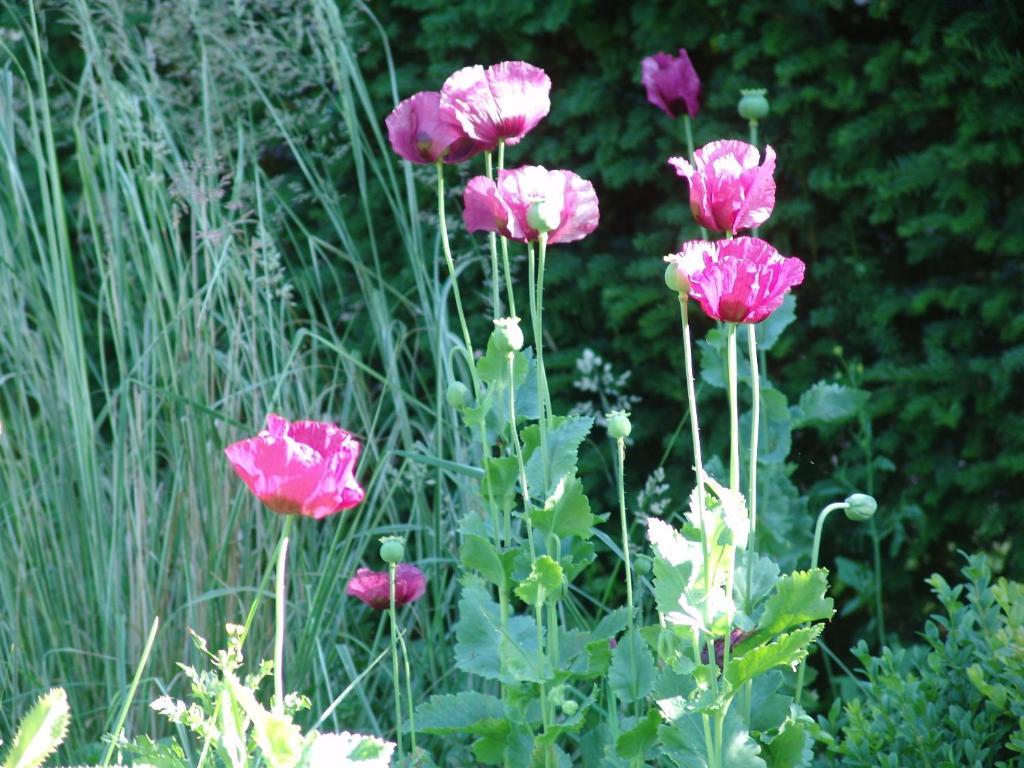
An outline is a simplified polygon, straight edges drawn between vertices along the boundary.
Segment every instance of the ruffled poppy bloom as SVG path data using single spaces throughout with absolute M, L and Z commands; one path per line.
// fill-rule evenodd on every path
M 695 118 L 699 110 L 700 80 L 685 49 L 680 48 L 678 57 L 659 52 L 642 60 L 642 82 L 646 89 L 648 101 L 659 108 L 671 118 L 676 118 L 686 113 Z
M 776 186 L 773 175 L 775 167 L 775 151 L 766 145 L 764 165 L 759 165 L 760 153 L 753 145 L 738 140 L 723 140 L 709 143 L 694 153 L 694 165 L 681 157 L 670 158 L 668 162 L 675 168 L 678 175 L 687 178 L 690 188 L 690 203 L 693 214 L 700 225 L 710 230 L 735 234 L 739 230 L 757 227 L 768 219 L 774 207 Z
M 479 65 L 463 68 L 452 74 L 443 85 L 441 93 L 442 109 L 451 113 L 468 136 L 493 149 L 501 140 L 510 145 L 518 143 L 550 110 L 551 80 L 542 69 L 522 61 L 507 61 L 485 68 Z
M 346 593 L 350 596 L 355 597 L 371 607 L 381 611 L 390 607 L 390 584 L 388 571 L 380 572 L 360 567 L 347 584 Z M 416 566 L 405 563 L 396 565 L 395 586 L 395 606 L 403 606 L 418 599 L 424 594 L 426 586 L 426 577 Z
M 405 159 L 417 164 L 431 164 L 441 160 L 447 163 L 460 163 L 483 150 L 485 146 L 467 136 L 453 116 L 440 108 L 441 96 L 439 92 L 422 91 L 400 102 L 385 120 L 389 140 L 394 151 Z
M 683 244 L 681 252 L 667 257 L 689 281 L 689 295 L 700 303 L 703 310 L 708 316 L 720 321 L 751 324 L 761 322 L 780 306 L 787 291 L 803 281 L 805 265 L 799 258 L 783 256 L 766 241 L 751 237 L 741 237 L 730 240 L 708 241 L 690 241 Z
M 321 519 L 342 510 L 354 507 L 364 499 L 364 491 L 353 476 L 361 446 L 351 434 L 331 423 L 312 421 L 289 422 L 274 413 L 267 417 L 266 428 L 256 436 L 230 445 L 225 452 L 235 471 L 262 502 L 273 511 L 284 514 L 295 514 Z
M 497 183 L 482 175 L 471 179 L 464 192 L 464 220 L 468 230 L 495 232 L 518 242 L 533 242 L 538 240 L 541 226 L 547 231 L 549 244 L 569 242 L 581 239 L 594 230 L 599 222 L 598 200 L 592 184 L 574 173 L 564 170 L 550 171 L 540 166 L 523 166 L 513 170 L 499 172 Z

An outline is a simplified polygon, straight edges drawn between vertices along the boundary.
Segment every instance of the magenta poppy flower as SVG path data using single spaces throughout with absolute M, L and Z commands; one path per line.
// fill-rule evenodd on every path
M 371 607 L 380 610 L 388 609 L 390 604 L 390 584 L 388 571 L 380 572 L 360 567 L 347 584 L 346 593 L 350 596 L 355 597 Z M 426 586 L 426 576 L 414 565 L 403 563 L 396 566 L 395 585 L 395 606 L 403 606 L 418 599 L 424 594 Z
M 680 48 L 678 57 L 659 52 L 642 60 L 642 82 L 646 89 L 648 101 L 662 110 L 671 118 L 676 118 L 686 113 L 695 118 L 699 110 L 700 80 L 685 49 Z
M 440 109 L 441 97 L 439 92 L 422 91 L 400 102 L 385 120 L 389 140 L 394 151 L 405 159 L 417 164 L 430 164 L 442 160 L 447 163 L 456 163 L 464 161 L 487 147 L 467 136 L 453 116 Z
M 463 68 L 452 74 L 443 85 L 441 93 L 442 109 L 451 113 L 468 136 L 492 148 L 501 140 L 510 145 L 518 143 L 550 110 L 551 80 L 542 69 L 522 61 L 507 61 L 484 68 L 478 65 Z
M 225 452 L 235 471 L 262 502 L 273 511 L 283 514 L 295 514 L 321 519 L 342 510 L 354 507 L 364 499 L 364 491 L 353 476 L 361 446 L 351 434 L 331 423 L 312 421 L 289 422 L 276 414 L 267 417 L 266 428 L 255 437 L 233 443 Z
M 524 242 L 537 242 L 540 233 L 536 226 L 543 223 L 548 233 L 548 244 L 570 242 L 581 239 L 594 230 L 599 222 L 598 200 L 592 184 L 574 173 L 564 170 L 551 171 L 539 166 L 523 166 L 510 171 L 500 171 L 496 183 L 482 175 L 471 179 L 464 192 L 464 220 L 468 230 L 495 232 L 515 241 Z
M 713 231 L 735 233 L 740 230 L 756 227 L 768 219 L 774 207 L 776 186 L 773 175 L 775 167 L 775 151 L 766 145 L 764 165 L 759 165 L 760 154 L 756 147 L 742 141 L 723 140 L 709 143 L 694 153 L 694 165 L 681 157 L 670 158 L 668 162 L 676 169 L 677 174 L 687 179 L 690 187 L 690 201 L 693 214 L 700 225 Z
M 689 295 L 698 301 L 708 316 L 720 321 L 751 324 L 761 322 L 780 306 L 787 291 L 803 281 L 805 265 L 799 258 L 783 256 L 766 241 L 751 237 L 741 237 L 730 240 L 709 241 L 690 241 L 683 244 L 681 252 L 669 257 L 688 278 L 690 283 Z

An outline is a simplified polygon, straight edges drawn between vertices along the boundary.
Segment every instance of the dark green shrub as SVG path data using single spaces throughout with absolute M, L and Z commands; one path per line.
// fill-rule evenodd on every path
M 871 2 L 784 0 L 612 3 L 590 0 L 557 3 L 460 0 L 396 0 L 379 10 L 398 49 L 402 93 L 439 87 L 449 72 L 466 64 L 522 57 L 546 68 L 554 81 L 552 114 L 530 138 L 510 152 L 510 162 L 558 163 L 594 180 L 602 202 L 602 225 L 586 243 L 552 258 L 548 281 L 552 339 L 564 352 L 552 352 L 553 378 L 570 375 L 575 352 L 587 345 L 619 369 L 632 369 L 631 389 L 645 400 L 637 411 L 634 455 L 655 465 L 666 446 L 665 408 L 682 400 L 681 362 L 665 365 L 665 352 L 677 327 L 675 308 L 662 285 L 660 255 L 677 247 L 681 228 L 693 237 L 684 187 L 664 162 L 685 147 L 676 126 L 645 101 L 638 68 L 642 55 L 686 46 L 704 81 L 703 107 L 695 122 L 696 142 L 747 133 L 734 110 L 740 87 L 769 87 L 772 111 L 760 136 L 778 150 L 779 204 L 762 234 L 779 247 L 808 261 L 808 279 L 797 291 L 804 319 L 776 350 L 771 374 L 791 398 L 837 367 L 832 348 L 841 343 L 845 359 L 865 366 L 858 385 L 870 390 L 881 526 L 907 547 L 885 575 L 891 588 L 926 600 L 918 585 L 924 573 L 955 568 L 955 545 L 973 549 L 1024 545 L 1019 519 L 1024 482 L 1024 415 L 1016 396 L 1024 366 L 1024 316 L 1015 311 L 1024 282 L 1019 255 L 1024 251 L 1024 154 L 1019 139 L 1024 122 L 1021 8 L 1016 3 Z M 853 466 L 863 462 L 858 445 L 806 434 L 793 445 L 804 470 L 794 479 L 805 488 L 836 462 Z M 862 558 L 868 553 L 862 536 L 840 545 L 839 553 Z M 1006 564 L 1018 576 L 1018 561 Z
M 862 643 L 855 652 L 863 666 L 867 683 L 842 712 L 839 700 L 833 707 L 829 721 L 822 719 L 825 732 L 835 736 L 821 764 L 847 768 L 928 766 L 932 768 L 1020 766 L 1024 749 L 1024 584 L 1000 579 L 993 583 L 990 565 L 983 556 L 973 556 L 963 571 L 967 582 L 952 587 L 937 573 L 927 580 L 946 613 L 930 617 L 924 629 L 925 646 L 895 651 L 886 649 L 880 657 L 871 657 Z

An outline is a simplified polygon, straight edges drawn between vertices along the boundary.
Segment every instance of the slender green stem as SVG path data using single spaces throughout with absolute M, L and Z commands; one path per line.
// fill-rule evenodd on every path
M 543 307 L 544 279 L 546 267 L 546 255 L 548 235 L 542 232 L 539 237 L 538 246 L 539 261 L 537 272 L 536 321 L 539 334 L 536 339 L 538 359 L 537 363 L 538 381 L 542 389 L 543 400 L 541 400 L 542 412 L 547 421 L 547 428 L 550 428 L 550 423 L 553 413 L 543 356 Z
M 395 737 L 400 762 L 404 762 L 404 750 L 401 730 L 402 722 L 402 713 L 400 687 L 399 662 L 397 643 L 397 626 L 395 588 L 397 566 L 391 562 L 389 566 L 389 610 L 391 630 L 390 638 L 392 662 L 392 671 L 395 706 Z
M 752 417 L 751 421 L 750 448 L 748 471 L 748 507 L 750 518 L 750 527 L 748 549 L 747 595 L 748 603 L 746 607 L 748 611 L 753 607 L 749 602 L 752 585 L 753 564 L 756 557 L 757 499 L 757 479 L 760 409 L 760 386 L 755 324 L 748 324 L 748 351 L 751 376 Z
M 821 510 L 817 519 L 812 547 L 811 564 L 812 571 L 818 567 L 820 546 L 824 522 L 830 513 L 839 509 L 846 509 L 849 505 L 845 502 L 837 502 L 828 505 Z M 804 682 L 806 660 L 801 662 L 797 673 L 794 700 L 795 704 L 800 704 Z
M 460 292 L 452 256 L 446 221 L 446 212 L 444 188 L 444 172 L 442 162 L 437 162 L 437 203 L 439 226 L 443 253 L 448 269 L 452 285 L 452 289 L 464 342 L 468 351 L 472 352 L 472 344 L 462 304 Z
M 869 531 L 872 543 L 874 591 L 875 595 L 875 607 L 878 635 L 879 649 L 884 647 L 886 640 L 883 593 L 881 570 L 881 558 L 880 535 L 875 518 L 869 519 Z M 866 490 L 868 494 L 873 496 L 875 491 L 873 449 L 873 432 L 870 417 L 864 413 L 861 418 L 861 440 L 865 457 L 866 485 Z
M 274 681 L 275 693 L 274 710 L 276 714 L 284 714 L 284 690 L 283 675 L 286 597 L 286 572 L 289 538 L 285 537 L 282 542 L 278 556 L 275 586 L 275 632 L 274 655 Z
M 547 485 L 548 454 L 547 445 L 547 421 L 545 417 L 543 372 L 543 346 L 540 310 L 537 303 L 537 279 L 536 252 L 532 243 L 528 243 L 528 265 L 529 301 L 536 359 L 536 372 L 539 412 L 539 418 L 538 422 L 541 463 L 544 470 L 544 484 Z M 544 487 L 541 493 L 547 493 Z
M 497 251 L 497 234 L 492 231 L 489 235 L 489 245 L 491 261 L 491 269 L 492 319 L 498 319 L 501 315 L 501 311 L 499 293 L 499 286 L 500 278 Z M 487 178 L 493 180 L 494 178 L 494 173 L 492 161 L 492 152 L 489 151 L 485 153 L 485 170 Z
M 517 315 L 513 289 L 508 246 L 508 239 L 502 235 L 501 242 L 502 263 L 504 274 L 506 294 L 506 298 L 509 306 L 509 316 L 513 317 Z M 498 168 L 499 174 L 504 168 L 504 156 L 505 144 L 504 140 L 500 140 L 498 146 Z
M 736 343 L 737 323 L 727 323 L 727 365 L 728 397 L 730 413 L 730 441 L 729 484 L 730 490 L 738 494 L 740 489 L 739 437 L 738 404 L 737 341 Z
M 737 323 L 727 323 L 727 371 L 730 417 L 730 463 L 729 468 L 730 490 L 737 495 L 740 493 L 739 426 L 738 414 L 739 410 L 738 393 Z M 730 554 L 730 561 L 727 566 L 726 579 L 726 603 L 729 614 L 728 630 L 723 640 L 723 669 L 728 665 L 731 649 L 731 633 L 733 613 L 732 601 L 735 571 L 736 546 L 732 544 L 729 548 Z
M 751 421 L 750 450 L 748 472 L 748 507 L 750 519 L 747 560 L 746 599 L 745 612 L 751 616 L 754 607 L 752 594 L 754 565 L 757 557 L 756 530 L 757 524 L 757 474 L 760 414 L 760 384 L 755 324 L 748 324 L 748 352 L 751 376 L 752 417 Z M 743 700 L 743 708 L 747 723 L 750 718 L 752 702 L 752 690 L 753 680 L 744 685 Z
M 750 144 L 756 147 L 758 146 L 758 120 L 749 120 L 748 122 L 749 128 Z
M 616 475 L 622 536 L 622 547 L 624 562 L 626 586 L 627 610 L 627 621 L 631 683 L 635 686 L 637 679 L 635 652 L 635 625 L 629 529 L 626 511 L 624 484 L 625 443 L 624 438 L 618 437 L 616 441 L 617 452 Z M 634 698 L 634 713 L 638 718 L 640 714 L 640 701 Z
M 523 517 L 526 527 L 531 563 L 537 559 L 531 516 L 532 507 L 522 451 L 522 447 L 516 423 L 515 398 L 511 386 L 509 392 L 509 409 L 513 447 L 518 467 L 520 489 L 523 503 L 524 512 Z M 508 353 L 508 371 L 509 379 L 512 380 L 514 372 L 514 354 Z
M 280 536 L 276 549 L 276 556 L 268 565 L 257 588 L 256 594 L 250 606 L 241 634 L 240 645 L 244 645 L 274 570 L 280 558 L 280 553 L 285 549 L 293 522 L 294 516 L 285 514 Z M 197 768 L 203 768 L 211 745 L 211 739 L 208 735 L 204 740 L 199 759 L 197 763 Z M 218 700 L 214 710 L 214 717 L 215 721 L 220 715 L 220 701 Z
M 409 658 L 406 644 L 404 638 L 404 632 L 399 632 L 397 635 L 403 662 L 406 685 L 406 693 L 408 718 L 410 727 L 411 755 L 415 758 L 417 750 L 415 717 L 414 714 L 414 699 L 412 691 L 411 676 Z
M 684 359 L 687 396 L 696 482 L 696 494 L 701 534 L 702 556 L 704 568 L 705 599 L 703 605 L 703 622 L 706 628 L 710 626 L 710 609 L 708 604 L 713 582 L 710 560 L 710 549 L 707 533 L 705 490 L 694 375 L 691 332 L 688 320 L 688 296 L 680 292 L 679 299 L 684 347 Z M 710 761 L 714 764 L 715 748 L 709 715 L 702 713 L 706 747 Z M 699 632 L 694 631 L 694 664 L 701 665 Z M 706 644 L 709 656 L 709 664 L 714 662 L 714 641 L 709 635 Z
M 509 409 L 513 447 L 518 467 L 520 488 L 524 510 L 523 518 L 526 526 L 531 562 L 535 562 L 537 557 L 531 518 L 532 508 L 528 483 L 526 475 L 521 442 L 519 438 L 516 420 L 514 390 L 509 386 Z M 543 635 L 543 621 L 542 606 L 538 603 L 535 607 L 535 616 L 538 653 L 544 654 Z M 550 721 L 549 708 L 544 683 L 539 683 L 543 731 L 547 733 Z M 513 380 L 514 368 L 514 353 L 509 353 L 507 358 L 509 380 Z M 545 766 L 550 765 L 550 750 L 545 750 Z
M 121 709 L 114 729 L 101 763 L 104 768 L 109 765 L 128 715 L 129 710 L 134 699 L 144 670 L 150 656 L 159 626 L 159 617 L 155 617 L 150 629 L 141 657 L 127 695 Z

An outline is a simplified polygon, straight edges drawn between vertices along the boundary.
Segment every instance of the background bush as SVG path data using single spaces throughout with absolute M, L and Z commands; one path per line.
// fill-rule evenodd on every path
M 1024 124 L 1024 62 L 1018 49 L 1023 13 L 1016 3 L 762 1 L 693 3 L 572 0 L 557 3 L 462 0 L 393 0 L 380 15 L 397 47 L 401 93 L 438 88 L 450 71 L 467 64 L 521 57 L 546 68 L 554 82 L 552 115 L 509 156 L 576 170 L 596 183 L 603 220 L 595 235 L 572 249 L 558 249 L 550 261 L 548 303 L 553 341 L 564 354 L 551 356 L 557 372 L 568 378 L 578 349 L 589 346 L 617 368 L 634 371 L 628 387 L 644 399 L 635 409 L 636 456 L 657 465 L 672 435 L 662 426 L 678 418 L 683 397 L 676 310 L 662 286 L 660 256 L 676 248 L 681 228 L 694 237 L 685 188 L 664 160 L 685 151 L 681 130 L 646 102 L 638 69 L 642 56 L 686 46 L 703 80 L 703 107 L 694 124 L 697 144 L 725 136 L 746 137 L 746 127 L 734 114 L 739 87 L 767 86 L 773 110 L 760 135 L 778 151 L 778 206 L 761 235 L 808 262 L 808 280 L 797 290 L 799 318 L 776 349 L 771 374 L 791 399 L 817 379 L 833 377 L 870 389 L 871 460 L 883 534 L 889 535 L 884 580 L 892 594 L 928 601 L 922 579 L 933 570 L 955 571 L 955 547 L 991 550 L 1014 575 L 1024 573 L 1020 558 L 1004 557 L 1024 544 L 1020 520 L 1024 487 L 1024 413 L 1017 394 L 1024 379 L 1024 315 L 1018 309 L 1024 281 L 1024 152 L 1019 137 Z M 864 447 L 849 433 L 805 434 L 795 442 L 796 479 L 817 503 L 812 484 L 840 469 L 854 485 L 867 485 Z M 865 558 L 866 538 L 856 532 L 834 548 L 849 558 Z M 910 610 L 892 618 L 909 633 L 920 613 Z M 859 577 L 846 559 L 846 586 L 855 587 Z

